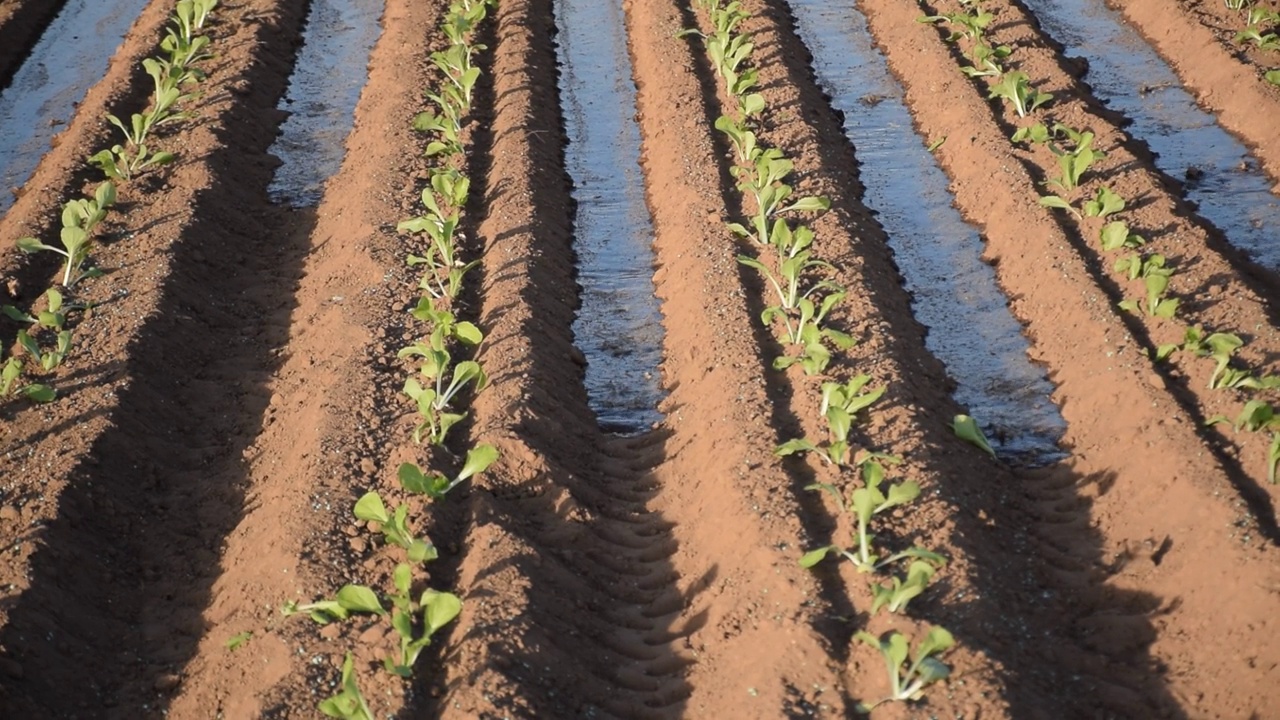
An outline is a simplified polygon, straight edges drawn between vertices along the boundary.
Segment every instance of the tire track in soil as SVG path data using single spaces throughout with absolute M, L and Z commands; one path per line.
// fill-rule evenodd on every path
M 1065 596 L 1064 623 L 1109 662 L 1099 669 L 1121 685 L 1106 688 L 1104 697 L 1125 716 L 1244 716 L 1275 704 L 1275 691 L 1265 674 L 1278 661 L 1271 649 L 1252 640 L 1274 606 L 1275 550 L 1252 534 L 1249 519 L 1228 481 L 1233 475 L 1213 456 L 1145 359 L 1126 351 L 1128 333 L 1107 302 L 1100 303 L 1098 281 L 1076 247 L 1036 203 L 1035 182 L 1012 155 L 1005 130 L 991 120 L 991 107 L 957 69 L 954 58 L 933 29 L 915 22 L 921 10 L 879 0 L 863 0 L 860 4 L 893 72 L 903 81 L 916 123 L 927 137 L 951 136 L 938 151 L 964 214 L 985 226 L 989 258 L 1013 300 L 1012 310 L 1028 327 L 1036 359 L 1048 366 L 1070 427 L 1064 440 L 1074 456 L 1060 468 L 1026 478 L 1037 551 L 1052 564 L 1045 575 L 1051 590 Z M 998 178 L 1006 192 L 989 193 L 992 178 Z M 1045 268 L 1052 268 L 1053 282 L 1044 282 Z M 1231 610 L 1224 613 L 1224 596 L 1232 597 Z M 1243 657 L 1243 647 L 1251 647 L 1257 656 Z M 1146 706 L 1134 690 L 1150 695 Z M 1065 81 L 1051 74 L 1050 86 Z
M 239 459 L 266 407 L 265 385 L 288 326 L 284 322 L 303 253 L 287 242 L 261 242 L 280 222 L 263 200 L 271 168 L 262 158 L 280 118 L 273 109 L 285 85 L 303 2 L 252 0 L 221 9 L 220 32 L 219 59 L 202 89 L 201 120 L 182 126 L 183 154 L 162 183 L 140 179 L 123 191 L 129 222 L 139 224 L 127 242 L 100 253 L 104 266 L 117 269 L 105 282 L 126 290 L 79 326 L 79 333 L 99 339 L 85 354 L 84 386 L 51 406 L 22 413 L 15 424 L 30 453 L 5 453 L 4 476 L 38 484 L 9 489 L 30 532 L 21 536 L 25 563 L 7 568 L 23 579 L 5 603 L 0 647 L 14 664 L 0 704 L 6 715 L 32 717 L 160 717 L 205 627 L 202 616 L 218 572 L 220 547 L 241 514 L 247 480 Z M 129 36 L 123 55 L 153 50 L 158 36 L 136 31 Z M 169 3 L 156 1 L 147 12 L 168 14 Z
M 67 0 L 0 0 L 0 88 L 7 87 L 13 76 L 33 46 L 38 42 L 43 31 L 65 4 Z
M 577 299 L 573 292 L 569 190 L 564 173 L 558 104 L 534 100 L 554 96 L 551 2 L 509 2 L 498 8 L 494 123 L 487 200 L 489 214 L 479 231 L 486 248 L 483 324 L 490 330 L 484 360 L 494 382 L 475 402 L 475 434 L 503 449 L 500 467 L 483 478 L 470 495 L 475 522 L 466 540 L 459 585 L 467 591 L 463 615 L 446 656 L 447 690 L 434 709 L 444 717 L 538 716 L 671 717 L 714 710 L 734 717 L 782 713 L 791 684 L 807 695 L 837 682 L 815 637 L 789 617 L 804 603 L 806 577 L 764 539 L 737 486 L 748 472 L 737 447 L 748 432 L 731 397 L 760 380 L 724 383 L 725 369 L 751 355 L 728 353 L 707 342 L 712 312 L 695 285 L 659 279 L 668 339 L 664 371 L 677 393 L 664 404 L 668 426 L 642 437 L 605 439 L 593 423 L 572 351 L 570 328 Z M 767 435 L 757 419 L 749 449 L 767 458 Z

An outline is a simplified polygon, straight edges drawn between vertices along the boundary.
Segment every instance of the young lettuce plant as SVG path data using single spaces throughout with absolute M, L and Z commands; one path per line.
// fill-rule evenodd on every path
M 1111 251 L 1125 249 L 1138 249 L 1146 244 L 1145 239 L 1138 235 L 1130 233 L 1128 225 L 1121 221 L 1112 221 L 1103 227 L 1100 232 L 1100 239 L 1103 251 Z
M 936 571 L 936 567 L 927 561 L 917 560 L 910 563 L 905 581 L 896 576 L 890 578 L 889 586 L 872 582 L 873 602 L 870 614 L 875 615 L 882 607 L 893 613 L 903 612 L 910 600 L 923 593 Z
M 91 247 L 92 233 L 116 201 L 116 187 L 111 181 L 100 183 L 92 198 L 71 200 L 64 205 L 61 217 L 62 228 L 60 232 L 61 249 L 44 244 L 34 237 L 22 237 L 16 242 L 19 250 L 29 253 L 49 251 L 62 255 L 66 259 L 62 282 L 63 286 L 69 288 L 84 277 L 95 274 L 96 270 L 84 268 Z
M 850 491 L 847 503 L 833 486 L 825 484 L 810 485 L 807 489 L 829 492 L 835 499 L 842 512 L 851 512 L 858 523 L 854 533 L 855 547 L 847 549 L 834 544 L 807 552 L 799 561 L 802 567 L 811 568 L 833 553 L 848 559 L 859 572 L 870 573 L 909 557 L 942 565 L 946 562 L 942 556 L 919 547 L 912 547 L 882 558 L 872 552 L 871 542 L 874 537 L 869 531 L 869 524 L 874 517 L 895 507 L 912 502 L 919 496 L 920 488 L 914 481 L 904 481 L 884 488 L 885 470 L 878 458 L 864 458 L 861 463 L 864 485 Z
M 412 668 L 424 648 L 428 647 L 434 634 L 460 614 L 462 603 L 458 597 L 450 593 L 428 589 L 423 592 L 415 605 L 411 595 L 412 573 L 410 565 L 399 564 L 392 575 L 396 592 L 391 598 L 393 606 L 391 617 L 392 626 L 401 640 L 398 654 L 385 659 L 384 664 L 387 671 L 398 676 L 407 678 L 412 676 Z M 420 612 L 422 633 L 416 635 L 414 619 Z
M 1036 91 L 1031 85 L 1028 77 L 1025 73 L 1018 71 L 1013 71 L 1004 74 L 1000 81 L 992 85 L 989 91 L 988 99 L 1002 98 L 1013 106 L 1019 117 L 1025 117 L 1027 113 L 1031 112 L 1052 99 L 1052 94 Z
M 323 600 L 312 603 L 300 604 L 294 601 L 287 601 L 280 611 L 286 618 L 301 613 L 307 613 L 312 620 L 319 624 L 327 624 L 334 621 L 344 620 L 354 613 L 383 615 L 387 613 L 373 590 L 366 586 L 349 584 L 342 587 L 332 600 Z
M 904 636 L 897 632 L 891 632 L 886 637 L 878 638 L 864 631 L 857 632 L 856 639 L 879 650 L 885 659 L 891 687 L 890 696 L 869 704 L 861 703 L 857 708 L 860 713 L 869 713 L 877 706 L 885 702 L 920 700 L 925 687 L 935 682 L 946 679 L 950 674 L 950 668 L 936 658 L 954 645 L 954 637 L 942 627 L 933 627 L 924 637 L 911 655 L 911 664 L 907 666 L 908 654 L 908 643 Z
M 393 513 L 389 514 L 379 493 L 371 491 L 362 496 L 354 506 L 353 514 L 359 520 L 376 524 L 388 543 L 406 549 L 410 562 L 421 563 L 437 559 L 438 553 L 434 545 L 413 536 L 407 525 L 408 505 L 400 504 Z
M 957 437 L 983 450 L 994 458 L 996 454 L 994 450 L 976 422 L 971 416 L 964 414 L 958 414 L 953 418 L 952 429 Z
M 846 466 L 849 450 L 848 435 L 859 413 L 877 401 L 887 389 L 887 385 L 870 391 L 864 388 L 871 378 L 867 375 L 859 375 L 844 383 L 829 382 L 822 384 L 822 403 L 820 411 L 827 423 L 829 436 L 828 444 L 824 447 L 803 439 L 794 439 L 782 444 L 774 451 L 780 457 L 802 452 L 816 452 L 828 463 L 838 466 Z M 883 456 L 891 462 L 895 460 L 889 456 Z
M 7 398 L 16 393 L 34 402 L 43 403 L 52 402 L 56 397 L 56 391 L 47 385 L 35 383 L 23 384 L 19 382 L 22 378 L 23 370 L 23 363 L 19 358 L 11 356 L 0 370 L 0 398 Z
M 1050 148 L 1058 157 L 1062 177 L 1055 179 L 1049 179 L 1048 184 L 1056 186 L 1065 191 L 1073 190 L 1079 186 L 1081 178 L 1088 169 L 1096 160 L 1105 158 L 1105 153 L 1092 147 L 1095 134 L 1086 131 L 1075 135 L 1075 147 L 1070 150 L 1065 150 L 1053 142 L 1048 143 Z
M 950 35 L 946 38 L 946 42 L 953 42 L 961 38 L 966 38 L 976 41 L 981 41 L 985 30 L 994 18 L 993 14 L 982 10 L 979 6 L 975 5 L 969 12 L 917 17 L 917 22 L 931 24 L 946 23 L 951 26 Z
M 1168 288 L 1170 275 L 1174 272 L 1172 268 L 1156 268 L 1143 277 L 1147 295 L 1145 306 L 1135 300 L 1125 300 L 1118 304 L 1121 308 L 1131 312 L 1138 312 L 1145 309 L 1146 314 L 1152 317 L 1173 318 L 1176 313 L 1180 301 L 1175 298 L 1166 298 L 1165 294 Z
M 374 716 L 362 695 L 357 684 L 354 671 L 354 662 L 352 654 L 348 651 L 343 666 L 341 676 L 341 690 L 335 695 L 319 703 L 318 708 L 325 716 L 345 720 L 375 720 Z
M 462 468 L 456 476 L 451 480 L 441 473 L 425 473 L 414 463 L 405 463 L 400 466 L 398 476 L 402 487 L 409 492 L 425 495 L 434 500 L 444 499 L 447 493 L 468 479 L 483 472 L 497 460 L 499 452 L 493 445 L 483 444 L 475 447 L 468 452 Z

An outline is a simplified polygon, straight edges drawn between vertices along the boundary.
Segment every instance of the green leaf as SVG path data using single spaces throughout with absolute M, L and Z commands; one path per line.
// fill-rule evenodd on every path
M 360 692 L 355 679 L 353 656 L 348 651 L 342 670 L 341 692 L 319 703 L 318 709 L 327 716 L 344 720 L 374 720 L 372 713 Z
M 52 388 L 46 385 L 40 384 L 32 384 L 24 387 L 19 391 L 22 395 L 35 402 L 40 403 L 49 403 L 56 399 L 56 391 Z
M 959 414 L 953 420 L 952 429 L 959 438 L 978 447 L 994 457 L 996 456 L 995 452 L 973 418 L 964 414 Z
M 234 651 L 246 644 L 252 637 L 253 633 L 252 631 L 244 631 L 233 636 L 226 641 L 226 647 L 230 650 Z
M 461 600 L 456 596 L 450 593 L 427 589 L 420 598 L 420 605 L 424 607 L 424 619 L 427 630 L 426 634 L 428 637 L 458 616 L 462 606 Z
M 385 610 L 378 599 L 376 594 L 370 587 L 359 585 L 349 584 L 344 586 L 336 593 L 336 601 L 345 609 L 352 612 L 358 612 L 378 614 L 387 614 Z
M 1264 75 L 1264 79 L 1276 86 L 1280 86 L 1280 69 L 1266 72 Z
M 362 496 L 354 506 L 354 514 L 356 518 L 366 522 L 371 521 L 384 524 L 390 521 L 390 517 L 381 498 L 377 492 L 371 491 Z
M 1056 195 L 1048 195 L 1040 198 L 1039 203 L 1042 206 L 1051 208 L 1064 209 L 1074 213 L 1075 210 L 1068 201 Z
M 829 546 L 810 551 L 804 554 L 798 561 L 800 566 L 804 568 L 811 568 L 826 558 L 829 553 L 833 551 L 839 552 L 839 548 L 835 546 Z
M 927 152 L 932 153 L 942 146 L 947 140 L 947 136 L 942 136 L 942 137 L 930 143 L 927 147 Z
M 497 460 L 499 453 L 495 446 L 484 444 L 474 448 L 467 453 L 465 464 L 455 480 L 455 484 L 484 471 Z
M 801 452 L 815 452 L 820 450 L 814 443 L 804 439 L 794 439 L 785 442 L 776 447 L 774 451 L 775 456 L 787 456 Z

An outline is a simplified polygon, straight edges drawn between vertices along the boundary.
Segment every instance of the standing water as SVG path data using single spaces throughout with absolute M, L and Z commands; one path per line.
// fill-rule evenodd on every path
M 980 260 L 983 244 L 977 230 L 965 223 L 953 205 L 946 177 L 914 132 L 901 87 L 889 73 L 883 57 L 875 49 L 864 19 L 849 3 L 831 3 L 824 0 L 790 0 L 799 33 L 813 55 L 816 76 L 836 108 L 845 114 L 845 133 L 856 149 L 865 190 L 864 204 L 877 212 L 913 300 L 915 317 L 928 328 L 927 346 L 945 365 L 958 386 L 954 397 L 981 425 L 1001 457 L 1025 464 L 1044 464 L 1063 456 L 1056 443 L 1066 424 L 1049 397 L 1054 388 L 1027 357 L 1027 344 L 998 287 L 992 268 Z
M 109 58 L 145 5 L 147 0 L 70 0 L 50 24 L 8 85 L 0 94 L 0 181 L 4 189 L 23 186 L 49 147 L 50 139 L 69 119 L 88 88 L 103 76 Z M 12 206 L 14 198 L 8 192 L 0 194 L 0 212 Z
M 566 165 L 575 185 L 573 195 L 576 202 L 575 247 L 578 254 L 582 304 L 573 328 L 578 346 L 587 358 L 585 385 L 601 428 L 612 433 L 642 432 L 662 418 L 655 407 L 662 396 L 657 375 L 663 335 L 653 284 L 652 227 L 644 197 L 644 186 L 639 160 L 640 134 L 635 119 L 636 91 L 632 80 L 621 3 L 617 0 L 557 0 L 558 58 L 561 67 L 560 92 L 567 136 Z
M 1280 271 L 1280 243 L 1275 232 L 1280 225 L 1280 199 L 1270 192 L 1271 184 L 1245 146 L 1216 123 L 1214 116 L 1201 110 L 1170 68 L 1133 28 L 1101 0 L 1022 0 L 1037 17 L 1044 31 L 1064 46 L 1067 52 L 1084 57 L 1090 65 L 1086 78 L 1096 96 L 1134 121 L 1127 132 L 1148 144 L 1157 154 L 1156 167 L 1176 178 L 1188 178 L 1187 197 L 1199 204 L 1199 214 L 1217 226 L 1232 244 L 1250 253 L 1259 264 Z
M 354 110 L 368 75 L 368 58 L 380 31 L 378 20 L 385 4 L 380 0 L 312 0 L 304 32 L 304 37 L 281 109 L 290 113 L 270 151 L 282 161 L 269 188 L 272 201 L 296 207 L 311 207 L 320 204 L 326 180 L 339 170 L 345 153 L 345 142 L 354 123 Z

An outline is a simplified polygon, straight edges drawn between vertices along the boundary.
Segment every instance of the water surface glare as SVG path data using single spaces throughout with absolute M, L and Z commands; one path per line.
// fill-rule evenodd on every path
M 901 86 L 890 74 L 884 59 L 875 47 L 863 16 L 848 3 L 831 3 L 824 0 L 789 0 L 800 35 L 814 57 L 815 74 L 835 107 L 845 114 L 845 133 L 855 147 L 866 192 L 864 203 L 878 214 L 912 297 L 915 317 L 929 329 L 926 345 L 944 363 L 957 384 L 955 399 L 970 411 L 1002 457 L 1023 464 L 1045 464 L 1064 456 L 1056 443 L 1066 425 L 1050 396 L 1053 389 L 1041 370 L 1027 359 L 1027 342 L 997 285 L 993 269 L 981 260 L 983 241 L 953 206 L 947 178 L 914 131 Z
M 103 77 L 110 57 L 146 4 L 146 0 L 69 0 L 49 25 L 29 55 L 0 94 L 0 182 L 5 189 L 19 187 L 27 182 L 39 161 L 50 147 L 50 139 L 70 121 L 88 88 Z M 15 200 L 10 192 L 0 192 L 0 212 L 9 209 Z
M 567 136 L 566 165 L 574 184 L 573 196 L 576 202 L 575 238 L 582 303 L 573 327 L 577 346 L 587 358 L 585 383 L 591 405 L 603 430 L 620 433 L 643 432 L 662 418 L 656 407 L 663 395 L 657 374 L 662 355 L 663 330 L 653 284 L 652 226 L 644 195 L 644 182 L 639 162 L 640 134 L 635 118 L 636 101 L 621 5 L 617 0 L 557 0 L 555 5 L 562 108 Z
M 1215 116 L 1200 109 L 1169 66 L 1121 16 L 1100 0 L 1022 0 L 1038 18 L 1044 31 L 1064 46 L 1067 53 L 1084 57 L 1090 65 L 1085 79 L 1100 100 L 1133 120 L 1126 132 L 1148 144 L 1157 153 L 1156 166 L 1171 177 L 1187 180 L 1187 197 L 1199 204 L 1199 214 L 1219 228 L 1233 245 L 1250 253 L 1257 262 L 1274 270 L 1280 270 L 1280 199 L 1270 191 L 1272 184 L 1245 146 L 1216 123 Z M 1198 171 L 1196 180 L 1187 178 L 1190 167 Z
M 268 190 L 272 201 L 295 207 L 310 207 L 319 205 L 327 179 L 339 171 L 345 152 L 345 142 L 353 126 L 355 108 L 368 76 L 368 58 L 380 32 L 379 19 L 384 3 L 379 0 L 312 0 L 305 27 L 303 41 L 287 91 L 279 108 L 290 113 L 270 151 L 282 161 Z

